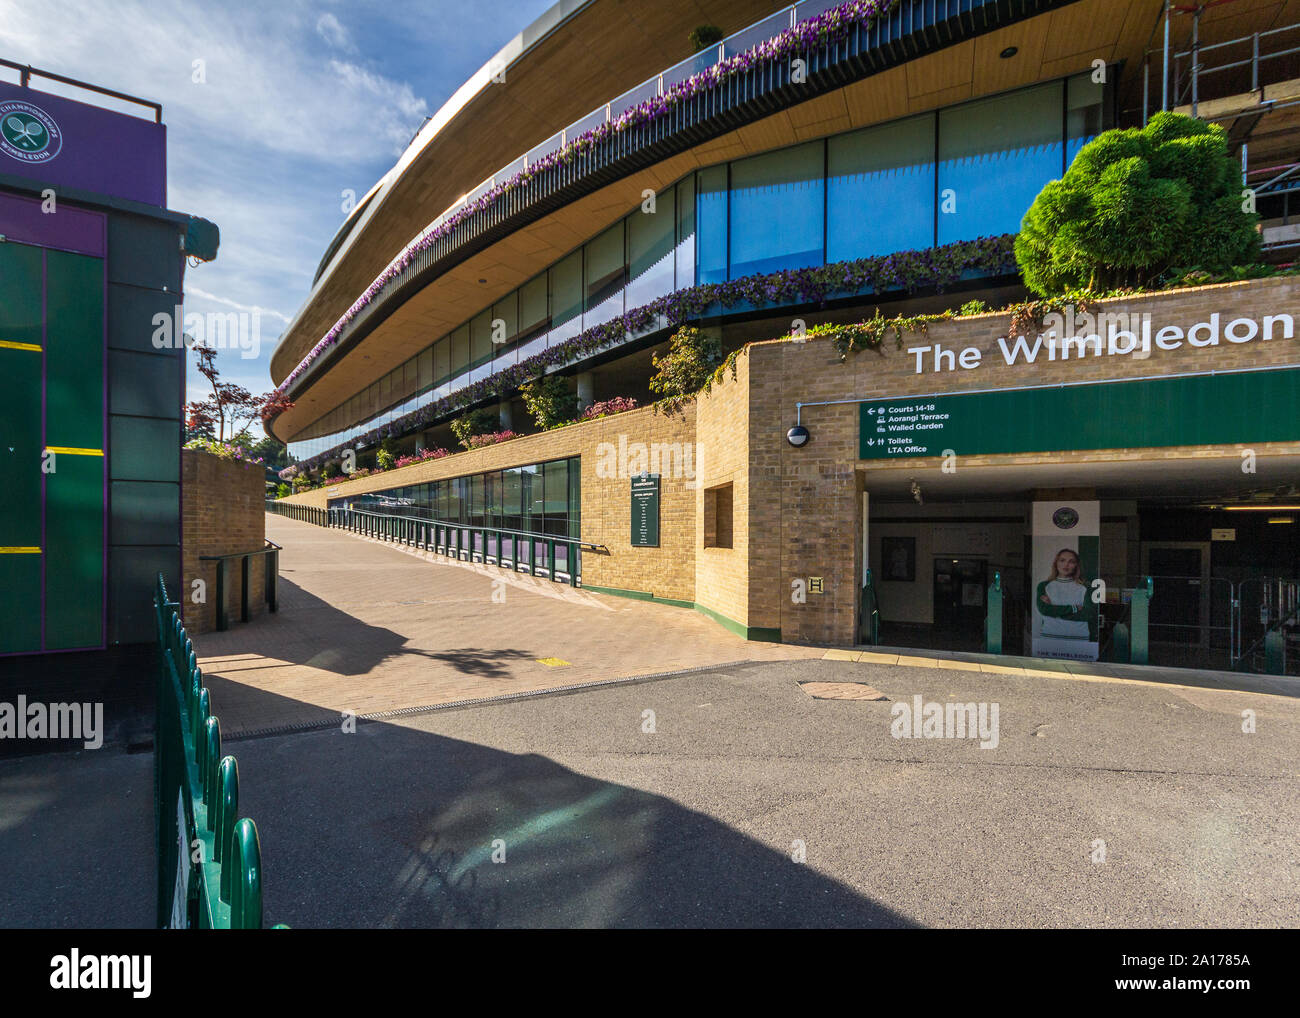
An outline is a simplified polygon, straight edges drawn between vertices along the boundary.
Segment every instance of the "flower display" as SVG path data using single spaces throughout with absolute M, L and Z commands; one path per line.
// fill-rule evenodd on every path
M 503 196 L 522 187 L 554 167 L 566 165 L 598 143 L 632 128 L 656 121 L 687 100 L 722 83 L 734 75 L 787 59 L 791 54 L 842 40 L 854 26 L 867 26 L 894 7 L 898 0 L 851 0 L 800 23 L 746 51 L 717 62 L 669 88 L 664 94 L 652 96 L 622 112 L 619 116 L 573 138 L 553 152 L 541 158 L 430 224 L 391 261 L 274 391 L 280 397 L 325 351 L 334 346 L 349 323 L 411 265 L 417 256 L 448 235 L 469 218 L 495 205 Z
M 786 270 L 686 288 L 658 298 L 517 363 L 300 463 L 306 471 L 339 456 L 346 446 L 371 444 L 432 424 L 456 410 L 508 394 L 539 375 L 624 342 L 629 336 L 677 326 L 744 303 L 753 306 L 811 303 L 864 294 L 932 287 L 941 290 L 971 272 L 994 276 L 1015 271 L 1014 233 L 931 248 L 870 257 L 810 268 Z
M 258 466 L 265 466 L 264 461 L 240 446 L 200 437 L 190 440 L 184 444 L 183 448 L 187 449 L 204 451 L 222 459 L 242 462 Z

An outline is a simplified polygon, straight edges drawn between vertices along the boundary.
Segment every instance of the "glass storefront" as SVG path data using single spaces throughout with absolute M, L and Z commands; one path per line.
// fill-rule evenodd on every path
M 1061 175 L 1080 147 L 1106 127 L 1106 88 L 1084 74 L 703 169 L 656 194 L 653 205 L 644 205 L 313 424 L 289 449 L 298 460 L 317 455 L 657 298 L 693 285 L 933 246 L 1014 231 L 1043 184 Z
M 385 505 L 398 512 L 401 506 L 409 506 L 421 516 L 444 522 L 575 539 L 580 536 L 580 456 L 475 474 L 417 485 L 392 488 L 362 496 L 329 500 L 330 508 L 348 506 L 364 510 L 368 505 Z

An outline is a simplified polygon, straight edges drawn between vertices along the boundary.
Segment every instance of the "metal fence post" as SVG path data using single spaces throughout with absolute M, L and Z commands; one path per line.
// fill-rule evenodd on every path
M 1004 595 L 1000 571 L 995 573 L 988 592 L 988 603 L 986 617 L 986 649 L 988 653 L 1001 654 L 1003 646 L 1003 609 Z
M 1130 643 L 1131 648 L 1130 659 L 1133 664 L 1147 664 L 1149 660 L 1149 604 L 1153 594 L 1153 578 L 1147 575 L 1144 585 L 1140 585 L 1134 590 L 1131 601 L 1130 620 L 1131 624 Z

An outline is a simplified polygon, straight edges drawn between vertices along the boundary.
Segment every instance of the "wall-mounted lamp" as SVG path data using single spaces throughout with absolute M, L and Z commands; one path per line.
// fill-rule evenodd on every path
M 801 425 L 797 425 L 788 430 L 787 435 L 787 440 L 791 446 L 798 448 L 803 446 L 810 440 L 810 434 L 806 428 Z

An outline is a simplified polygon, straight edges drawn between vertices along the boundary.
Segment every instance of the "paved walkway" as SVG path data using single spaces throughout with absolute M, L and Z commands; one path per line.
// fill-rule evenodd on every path
M 669 606 L 590 593 L 489 566 L 470 565 L 275 516 L 267 516 L 267 536 L 280 545 L 280 612 L 195 639 L 200 663 L 225 735 L 326 723 L 349 711 L 362 716 L 403 709 L 742 661 L 820 658 L 825 649 L 744 641 L 698 613 Z

